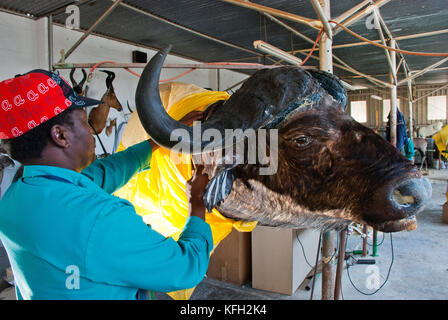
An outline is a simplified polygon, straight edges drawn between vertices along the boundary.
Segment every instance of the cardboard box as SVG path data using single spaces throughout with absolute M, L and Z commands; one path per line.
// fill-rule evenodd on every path
M 233 229 L 231 233 L 220 243 L 211 256 L 207 274 L 208 277 L 222 281 L 240 285 L 250 281 L 251 277 L 251 232 L 239 232 Z
M 304 280 L 312 267 L 306 262 L 300 242 L 303 246 L 307 261 L 313 266 L 315 262 L 319 237 L 319 231 L 308 229 L 292 229 L 257 226 L 252 232 L 252 287 L 258 289 L 290 295 L 293 294 Z

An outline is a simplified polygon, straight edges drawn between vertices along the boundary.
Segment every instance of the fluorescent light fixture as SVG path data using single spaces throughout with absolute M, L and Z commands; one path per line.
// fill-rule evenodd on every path
M 284 51 L 265 42 L 261 40 L 257 40 L 253 42 L 254 48 L 258 50 L 271 55 L 284 61 L 294 65 L 300 65 L 301 62 L 302 64 L 302 60 Z
M 369 96 L 373 99 L 382 101 L 384 99 L 382 97 L 375 95 L 373 95 Z
M 354 86 L 342 80 L 340 80 L 346 90 L 348 90 L 352 91 L 357 90 Z

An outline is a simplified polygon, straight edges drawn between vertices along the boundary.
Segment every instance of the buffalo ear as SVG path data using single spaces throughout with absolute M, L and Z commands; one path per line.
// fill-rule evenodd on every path
M 347 95 L 346 91 L 338 77 L 332 74 L 323 71 L 315 70 L 308 70 L 309 73 L 318 81 L 322 88 L 323 88 L 331 95 L 341 108 L 345 111 L 347 103 Z

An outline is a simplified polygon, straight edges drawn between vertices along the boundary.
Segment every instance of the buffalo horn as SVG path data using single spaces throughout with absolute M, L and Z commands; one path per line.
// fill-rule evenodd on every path
M 201 124 L 199 132 L 198 123 L 191 127 L 185 125 L 180 122 L 175 120 L 168 115 L 163 106 L 159 93 L 159 79 L 163 63 L 172 45 L 160 50 L 149 62 L 142 72 L 136 91 L 136 109 L 142 125 L 145 130 L 156 143 L 166 148 L 171 149 L 175 147 L 178 152 L 189 154 L 198 154 L 202 152 L 205 147 L 209 150 L 215 150 L 222 149 L 224 144 L 223 141 L 202 141 L 201 137 L 203 132 L 208 129 L 215 128 L 223 133 L 222 123 L 218 125 L 217 121 L 208 121 Z

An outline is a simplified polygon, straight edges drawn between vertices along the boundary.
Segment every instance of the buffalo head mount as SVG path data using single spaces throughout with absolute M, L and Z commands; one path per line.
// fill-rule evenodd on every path
M 431 197 L 432 189 L 427 179 L 423 178 L 415 166 L 402 155 L 396 148 L 368 128 L 358 123 L 345 112 L 347 96 L 342 84 L 336 76 L 320 71 L 304 70 L 297 67 L 282 67 L 257 71 L 227 101 L 221 101 L 210 107 L 212 111 L 202 122 L 189 127 L 171 118 L 166 112 L 160 100 L 158 86 L 161 67 L 170 48 L 165 48 L 155 55 L 144 69 L 136 91 L 136 106 L 141 123 L 148 134 L 161 146 L 193 154 L 193 162 L 204 164 L 211 181 L 204 192 L 204 201 L 208 209 L 215 207 L 225 216 L 236 219 L 258 221 L 263 225 L 302 228 L 318 228 L 323 230 L 342 227 L 353 221 L 370 225 L 381 231 L 390 232 L 415 229 L 417 225 L 415 215 L 420 212 Z M 257 132 L 253 141 L 246 133 L 229 141 L 226 134 L 229 130 L 247 132 L 251 130 Z M 250 150 L 256 150 L 257 154 L 264 153 L 267 157 L 256 157 L 254 161 L 249 161 L 247 156 Z M 232 157 L 226 157 L 229 149 L 234 149 L 236 145 L 243 145 L 242 154 L 230 153 Z M 260 174 L 260 168 L 271 166 L 274 159 L 276 163 L 270 174 Z M 213 139 L 203 139 L 209 129 L 216 134 Z M 260 132 L 264 132 L 270 138 L 261 143 Z M 200 139 L 195 138 L 195 132 L 201 133 Z

